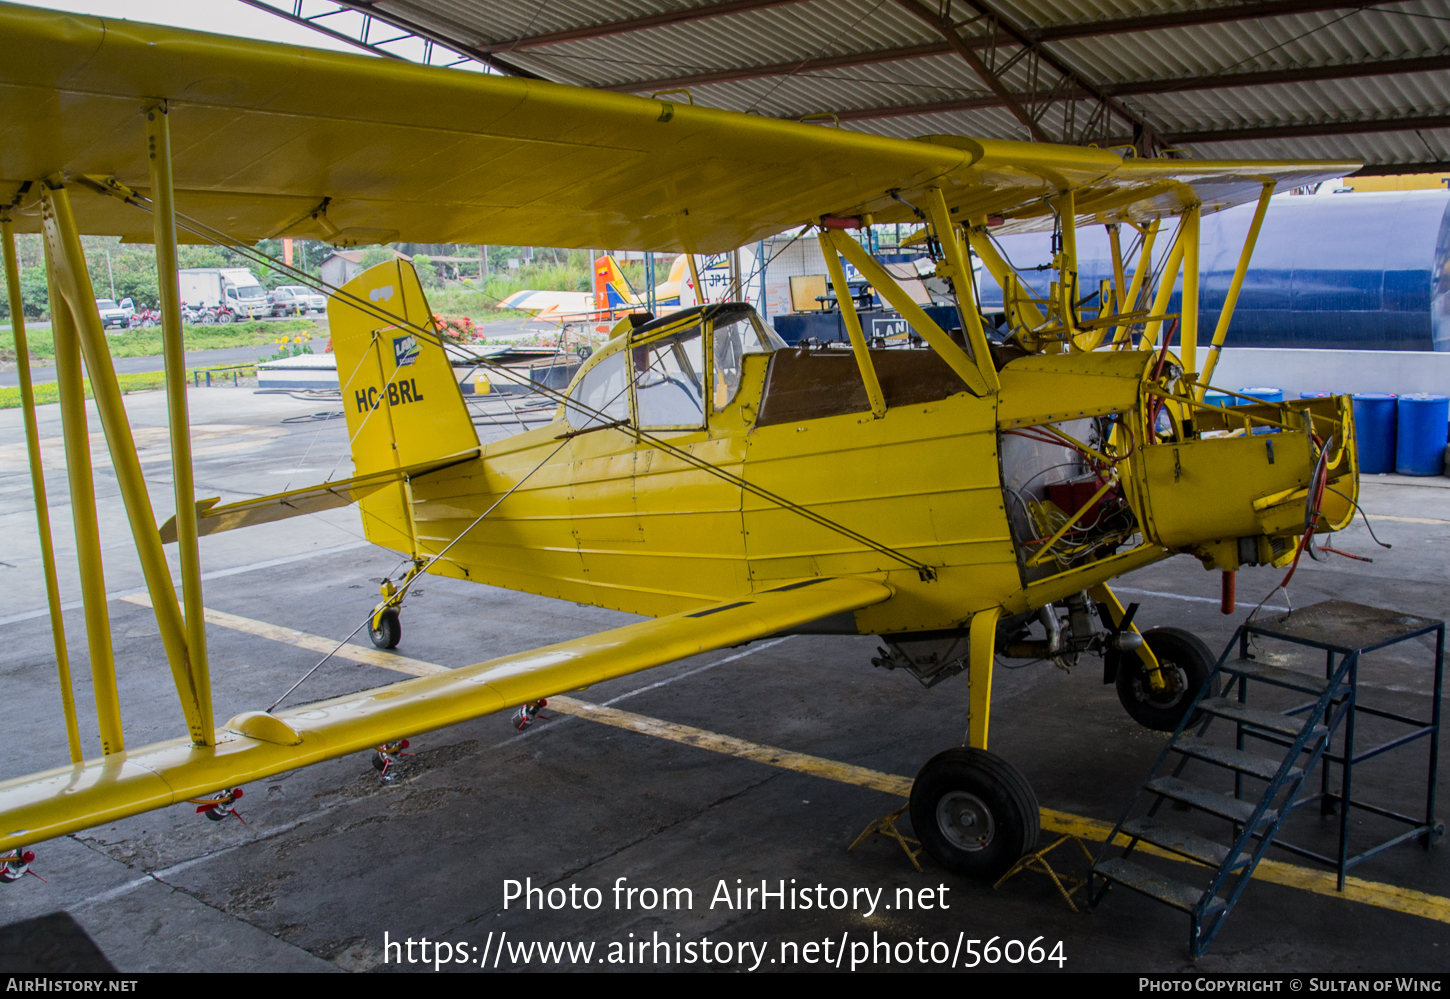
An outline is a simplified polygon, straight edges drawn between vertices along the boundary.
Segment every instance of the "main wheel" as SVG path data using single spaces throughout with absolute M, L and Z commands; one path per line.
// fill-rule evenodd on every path
M 1172 627 L 1158 627 L 1144 633 L 1144 640 L 1160 663 L 1161 672 L 1168 685 L 1161 691 L 1152 690 L 1142 661 L 1134 654 L 1124 654 L 1117 672 L 1116 687 L 1120 702 L 1132 718 L 1146 728 L 1170 732 L 1176 730 L 1189 706 L 1209 677 L 1215 664 L 1214 656 L 1203 641 L 1188 631 Z
M 953 748 L 936 755 L 923 767 L 913 783 L 909 807 L 914 831 L 929 854 L 941 865 L 956 874 L 995 881 L 1026 853 L 1034 849 L 1041 830 L 1038 802 L 1029 784 L 1012 765 L 983 749 Z
M 395 608 L 388 608 L 382 612 L 377 626 L 369 625 L 369 635 L 374 645 L 381 649 L 391 649 L 397 646 L 401 637 L 401 627 L 399 611 Z

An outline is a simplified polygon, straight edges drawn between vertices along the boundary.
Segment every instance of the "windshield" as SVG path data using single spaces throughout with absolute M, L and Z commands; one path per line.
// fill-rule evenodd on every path
M 701 327 L 697 325 L 682 332 L 632 348 L 638 423 L 641 428 L 670 428 L 699 427 L 704 423 L 703 355 L 703 340 Z
M 240 297 L 245 299 L 262 298 L 265 294 L 260 285 L 256 284 L 238 286 L 237 293 Z
M 109 310 L 113 310 L 118 308 L 117 304 L 112 300 L 97 300 L 97 308 L 102 311 Z
M 753 309 L 733 317 L 727 316 L 716 322 L 713 329 L 714 376 L 712 387 L 712 403 L 715 411 L 721 411 L 732 402 L 739 389 L 744 354 L 769 353 L 784 346 L 783 342 L 763 324 Z
M 570 402 L 580 404 L 566 406 L 566 416 L 571 426 L 583 428 L 629 419 L 629 408 L 624 353 L 620 351 L 601 359 L 579 382 L 570 394 Z

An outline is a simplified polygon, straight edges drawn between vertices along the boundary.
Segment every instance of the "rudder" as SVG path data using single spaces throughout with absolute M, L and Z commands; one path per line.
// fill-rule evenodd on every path
M 434 322 L 412 264 L 399 260 L 372 266 L 350 281 L 329 301 L 328 315 L 353 461 L 356 475 L 430 462 L 479 448 L 478 438 L 450 361 L 433 332 Z M 396 490 L 386 489 L 360 502 L 368 540 L 399 550 L 409 550 L 413 547 L 404 486 Z M 359 308 L 352 300 L 370 302 L 371 309 Z

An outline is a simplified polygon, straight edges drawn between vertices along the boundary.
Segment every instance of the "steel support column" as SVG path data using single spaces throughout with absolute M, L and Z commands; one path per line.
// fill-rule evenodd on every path
M 43 192 L 43 232 L 51 253 L 57 285 L 69 308 L 86 362 L 92 390 L 162 640 L 193 742 L 204 746 L 215 743 L 210 719 L 203 720 L 188 653 L 185 629 L 140 464 L 85 263 L 78 230 L 64 186 L 47 187 Z
M 982 396 L 992 391 L 971 357 L 947 335 L 901 287 L 890 274 L 853 239 L 840 239 L 837 244 L 843 254 L 872 285 L 926 341 L 963 381 L 973 394 Z
M 120 712 L 98 526 L 79 339 L 68 305 L 60 291 L 52 248 L 48 240 L 44 243 L 49 305 L 70 500 L 92 681 L 102 753 L 108 756 L 125 750 Z
M 1161 218 L 1154 218 L 1142 235 L 1142 241 L 1135 267 L 1134 275 L 1125 294 L 1120 291 L 1121 301 L 1119 309 L 1120 314 L 1127 314 L 1137 311 L 1143 288 L 1151 271 L 1153 245 L 1161 228 Z M 1130 332 L 1132 323 L 1124 322 L 1115 328 L 1113 343 L 1119 348 L 1132 347 Z
M 1197 372 L 1197 351 L 1199 310 L 1200 264 L 1200 235 L 1201 205 L 1195 203 L 1183 217 L 1183 230 L 1179 241 L 1182 251 L 1183 290 L 1181 299 L 1180 356 L 1185 372 L 1191 374 Z
M 1168 306 L 1184 256 L 1184 225 L 1181 219 L 1173 246 L 1160 276 L 1156 295 L 1150 308 L 1150 316 L 1158 318 L 1166 314 Z M 1140 346 L 1145 349 L 1156 346 L 1157 337 L 1164 320 L 1160 318 L 1147 322 Z
M 155 252 L 158 278 L 170 440 L 176 510 L 175 518 L 185 614 L 186 643 L 193 686 L 196 694 L 203 745 L 215 742 L 196 512 L 192 454 L 186 392 L 185 352 L 180 307 L 176 234 L 168 114 L 164 104 L 147 111 L 148 156 L 150 165 Z
M 878 419 L 886 414 L 886 405 L 844 271 L 837 248 L 837 241 L 851 238 L 823 228 L 820 232 L 821 250 L 830 279 L 835 289 L 838 304 L 863 381 L 873 416 Z
M 1271 181 L 1265 183 L 1249 229 L 1208 350 L 1199 384 L 1198 398 L 1201 400 L 1215 368 L 1226 336 L 1267 209 L 1275 188 L 1275 183 Z
M 49 613 L 70 759 L 75 764 L 83 760 L 61 605 L 30 370 L 19 269 L 12 221 L 8 215 L 0 215 L 0 229 L 3 233 L 3 251 L 12 328 L 14 338 L 32 489 L 34 499 Z
M 972 268 L 966 248 L 958 237 L 956 225 L 951 218 L 949 207 L 940 188 L 930 188 L 926 193 L 927 209 L 938 239 L 953 273 L 953 286 L 962 327 L 977 367 L 989 391 L 995 392 L 1000 386 L 997 370 L 992 360 L 975 293 Z

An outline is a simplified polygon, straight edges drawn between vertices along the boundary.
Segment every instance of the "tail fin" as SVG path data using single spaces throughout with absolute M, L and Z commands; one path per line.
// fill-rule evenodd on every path
M 369 268 L 347 283 L 341 291 L 372 306 L 367 312 L 336 295 L 329 303 L 328 315 L 356 476 L 422 464 L 479 448 L 479 441 L 447 355 L 435 340 L 418 334 L 414 327 L 435 328 L 413 265 L 397 259 Z M 399 550 L 415 550 L 404 488 L 382 490 L 360 501 L 368 540 Z
M 613 257 L 606 253 L 596 260 L 594 270 L 595 308 L 601 310 L 631 308 L 639 305 L 639 297 Z
M 655 293 L 657 303 L 662 306 L 681 305 L 681 291 L 687 279 L 687 258 L 683 253 L 676 257 L 671 266 L 667 279 L 656 286 Z

